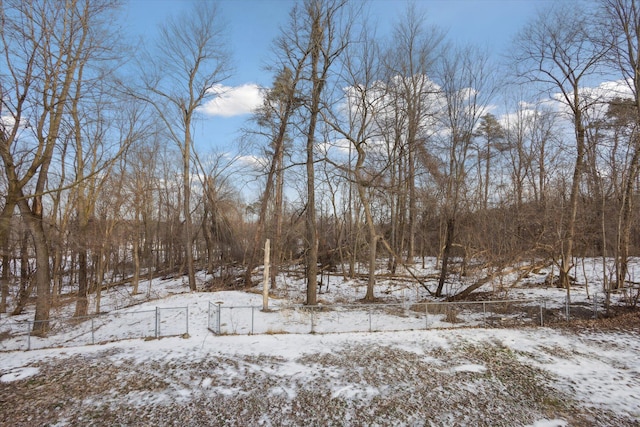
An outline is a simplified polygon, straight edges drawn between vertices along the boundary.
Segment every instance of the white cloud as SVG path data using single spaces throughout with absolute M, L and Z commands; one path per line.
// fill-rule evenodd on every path
M 5 116 L 0 116 L 0 124 L 4 127 L 8 128 L 12 128 L 15 124 L 15 119 L 12 117 L 8 115 L 3 115 Z
M 591 88 L 583 88 L 582 91 L 583 96 L 587 96 L 593 99 L 601 99 L 607 102 L 617 97 L 626 98 L 634 97 L 630 87 L 631 82 L 623 80 L 618 80 L 616 81 L 607 81 L 600 83 L 597 87 Z
M 249 167 L 256 170 L 260 170 L 268 165 L 268 160 L 267 158 L 255 155 L 246 155 L 237 157 L 237 159 L 240 163 Z
M 209 90 L 214 93 L 215 97 L 204 105 L 201 109 L 205 114 L 213 116 L 232 117 L 251 113 L 256 108 L 262 104 L 263 96 L 261 89 L 257 84 L 245 84 L 240 86 L 232 87 L 220 85 L 216 85 Z

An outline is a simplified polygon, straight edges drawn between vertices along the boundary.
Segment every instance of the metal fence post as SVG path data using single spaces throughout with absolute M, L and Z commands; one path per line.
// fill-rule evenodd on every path
M 219 336 L 221 333 L 221 308 L 222 302 L 218 302 L 217 305 L 218 305 L 217 320 L 217 332 Z
M 594 319 L 598 320 L 597 319 L 597 298 L 598 292 L 594 293 L 594 301 L 593 305 L 594 315 Z
M 186 333 L 188 336 L 189 332 L 189 308 L 187 305 L 186 310 Z
M 155 310 L 155 338 L 158 339 L 159 335 L 159 331 L 158 312 L 158 307 L 156 307 Z

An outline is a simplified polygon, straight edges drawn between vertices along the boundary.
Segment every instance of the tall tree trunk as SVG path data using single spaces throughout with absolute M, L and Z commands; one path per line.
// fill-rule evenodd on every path
M 100 313 L 101 307 L 101 303 L 102 289 L 104 284 L 105 278 L 105 263 L 104 261 L 105 255 L 103 246 L 101 245 L 96 258 L 96 264 L 95 283 L 94 285 L 96 294 L 95 301 L 95 312 L 96 314 Z
M 634 147 L 634 153 L 629 166 L 629 172 L 625 186 L 623 200 L 623 204 L 621 208 L 621 224 L 618 255 L 617 282 L 617 287 L 622 288 L 626 279 L 628 269 L 628 265 L 631 228 L 634 210 L 634 191 L 635 182 L 638 176 L 640 159 L 640 140 L 637 135 Z
M 191 127 L 190 117 L 185 117 L 185 133 L 183 157 L 183 185 L 184 197 L 183 212 L 185 224 L 184 242 L 185 252 L 185 260 L 188 278 L 189 289 L 196 292 L 197 288 L 195 277 L 195 270 L 193 250 L 193 246 L 192 223 L 190 201 L 191 197 L 190 169 L 191 153 L 191 134 L 190 125 Z
M 28 301 L 29 296 L 31 295 L 33 284 L 34 283 L 30 276 L 29 259 L 29 231 L 24 231 L 21 236 L 20 249 L 20 282 L 18 296 L 12 315 L 18 315 L 22 313 Z
M 369 238 L 369 256 L 368 279 L 367 290 L 364 299 L 366 301 L 375 301 L 374 289 L 376 278 L 376 263 L 378 235 L 376 229 L 370 207 L 370 200 L 366 193 L 363 180 L 360 173 L 365 157 L 362 147 L 359 147 L 359 155 L 358 164 L 355 170 L 356 181 L 358 186 L 358 193 L 365 212 L 365 217 Z
M 415 134 L 413 135 L 414 140 L 410 141 L 407 160 L 408 164 L 408 182 L 409 190 L 408 188 L 409 206 L 408 229 L 407 263 L 412 264 L 415 253 L 415 237 L 416 231 L 417 209 L 416 204 L 417 202 L 416 197 L 415 158 L 414 160 L 415 145 L 418 143 L 415 139 Z
M 209 190 L 208 183 L 205 187 L 205 199 L 203 209 L 202 227 L 203 237 L 205 241 L 206 249 L 207 266 L 206 268 L 207 274 L 213 275 L 214 271 L 214 261 L 215 253 L 214 240 L 210 224 L 210 218 L 212 217 L 210 205 L 211 203 L 211 199 L 208 195 Z
M 397 203 L 397 193 L 392 191 L 389 197 L 389 206 L 390 218 L 389 243 L 396 253 L 397 251 L 397 219 L 398 217 L 396 209 Z M 396 179 L 396 154 L 395 146 L 392 150 L 389 168 L 390 169 L 389 176 L 390 181 L 388 186 L 393 189 L 397 188 Z M 397 265 L 397 261 L 393 255 L 389 254 L 388 266 L 387 267 L 391 274 L 395 274 Z
M 1 297 L 0 298 L 0 313 L 5 313 L 7 310 L 7 301 L 9 290 L 9 286 L 10 276 L 9 272 L 10 268 L 9 264 L 10 260 L 10 241 L 9 236 L 10 224 L 16 204 L 16 203 L 12 198 L 6 197 L 4 209 L 0 214 L 0 235 L 2 263 L 2 275 L 0 278 Z
M 453 243 L 453 238 L 455 231 L 455 219 L 450 217 L 447 221 L 447 225 L 445 233 L 445 244 L 442 256 L 442 261 L 441 271 L 439 279 L 438 286 L 436 291 L 435 296 L 438 297 L 442 296 L 442 292 L 444 287 L 446 277 L 448 273 L 448 264 Z
M 375 301 L 374 290 L 376 278 L 376 260 L 378 235 L 375 231 L 375 227 L 372 231 L 370 226 L 369 235 L 370 242 L 369 249 L 369 264 L 368 281 L 366 294 L 364 300 L 367 301 Z
M 4 241 L 2 249 L 2 274 L 0 277 L 0 313 L 7 313 L 7 302 L 9 291 L 10 276 L 9 272 L 10 266 L 9 243 L 8 241 Z
M 570 278 L 569 273 L 572 267 L 573 257 L 573 250 L 575 239 L 575 232 L 580 186 L 580 182 L 582 177 L 584 154 L 585 156 L 585 130 L 582 121 L 581 111 L 576 109 L 574 115 L 574 124 L 576 131 L 577 153 L 572 182 L 569 204 L 569 216 L 567 220 L 566 232 L 563 241 L 563 247 L 561 263 L 559 273 L 560 285 L 566 289 L 567 293 L 567 298 L 570 299 Z M 576 88 L 574 95 L 576 99 L 574 105 L 579 105 L 578 100 L 578 92 Z
M 305 223 L 307 245 L 306 258 L 307 280 L 307 305 L 317 305 L 318 242 L 315 205 L 315 183 L 314 148 L 317 123 L 320 112 L 320 98 L 324 85 L 327 68 L 329 64 L 325 63 L 323 72 L 319 74 L 319 68 L 325 29 L 320 3 L 308 3 L 309 12 L 312 19 L 310 39 L 310 47 L 311 69 L 310 76 L 312 85 L 309 109 L 309 123 L 307 131 L 306 150 L 307 200 Z
M 270 272 L 270 286 L 272 290 L 277 288 L 276 280 L 280 264 L 283 260 L 283 253 L 282 229 L 283 223 L 283 209 L 284 205 L 283 200 L 284 174 L 283 159 L 284 150 L 280 149 L 278 154 L 277 163 L 275 194 L 275 204 L 274 215 L 275 235 L 272 256 L 272 260 Z
M 88 218 L 86 194 L 86 184 L 84 181 L 84 160 L 80 143 L 80 136 L 81 132 L 79 128 L 80 124 L 79 120 L 76 120 L 76 137 L 78 138 L 77 157 L 76 155 L 77 176 L 80 183 L 76 191 L 77 197 L 77 201 L 76 210 L 78 218 L 78 244 L 79 248 L 78 253 L 78 289 L 75 312 L 75 317 L 83 317 L 88 315 L 88 255 L 87 246 L 89 239 L 87 235 L 88 229 Z M 77 112 L 73 112 L 77 115 Z
M 35 276 L 36 284 L 36 308 L 32 333 L 37 336 L 46 336 L 50 327 L 49 323 L 51 303 L 51 288 L 49 257 L 49 250 L 46 235 L 43 224 L 41 196 L 37 196 L 33 198 L 33 210 L 29 206 L 27 200 L 23 198 L 18 201 L 18 206 L 20 210 L 22 217 L 27 225 L 33 239 L 35 249 L 36 261 L 36 272 Z
M 315 186 L 314 163 L 314 136 L 317 116 L 313 114 L 311 120 L 306 148 L 307 154 L 306 166 L 307 178 L 307 203 L 305 220 L 306 240 L 307 245 L 306 254 L 307 286 L 307 296 L 306 305 L 317 305 L 317 274 L 318 270 L 317 266 L 318 258 L 318 239 L 316 223 L 315 202 Z
M 134 269 L 132 280 L 132 294 L 136 296 L 139 292 L 140 265 L 140 259 L 139 255 L 140 253 L 140 249 L 138 233 L 136 232 L 133 237 L 133 242 L 132 255 L 133 259 Z
M 78 252 L 78 293 L 76 301 L 75 316 L 80 317 L 87 316 L 88 314 L 88 256 L 86 248 L 82 247 Z

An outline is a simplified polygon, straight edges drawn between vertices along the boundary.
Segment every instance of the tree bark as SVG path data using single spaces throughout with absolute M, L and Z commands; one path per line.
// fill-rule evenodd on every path
M 447 221 L 447 225 L 445 233 L 445 243 L 442 256 L 442 262 L 440 275 L 437 289 L 435 295 L 437 297 L 441 297 L 448 271 L 448 264 L 453 243 L 453 238 L 455 231 L 455 219 L 449 218 Z
M 573 248 L 575 241 L 575 237 L 576 221 L 579 197 L 580 183 L 582 177 L 585 149 L 585 130 L 582 121 L 582 116 L 581 112 L 577 107 L 579 104 L 579 95 L 577 85 L 574 92 L 576 110 L 574 110 L 574 124 L 576 132 L 576 142 L 577 154 L 574 169 L 569 204 L 569 216 L 567 220 L 566 231 L 563 241 L 563 247 L 561 263 L 559 271 L 560 286 L 564 287 L 567 292 L 567 298 L 570 299 L 571 284 L 569 272 L 573 266 Z
M 36 307 L 32 332 L 36 336 L 46 336 L 49 330 L 49 324 L 51 301 L 50 287 L 51 283 L 50 277 L 49 256 L 49 250 L 45 231 L 43 226 L 42 207 L 39 195 L 33 198 L 33 208 L 29 207 L 27 200 L 23 198 L 18 201 L 18 206 L 24 221 L 27 225 L 33 239 L 35 249 L 36 263 L 36 271 L 35 275 L 36 287 Z
M 5 313 L 7 310 L 7 300 L 9 292 L 10 272 L 10 244 L 9 233 L 11 220 L 16 204 L 14 200 L 7 195 L 5 199 L 5 205 L 2 212 L 0 214 L 0 241 L 2 246 L 0 247 L 2 260 L 2 275 L 0 278 L 0 313 Z
M 183 207 L 184 222 L 185 226 L 184 235 L 185 258 L 189 287 L 191 291 L 197 291 L 197 286 L 195 276 L 195 269 L 193 249 L 192 221 L 191 214 L 191 178 L 190 174 L 191 150 L 191 119 L 189 115 L 185 114 L 184 122 L 185 124 L 185 132 L 183 144 L 183 190 L 184 194 Z
M 640 137 L 635 136 L 634 153 L 629 166 L 629 171 L 625 186 L 623 200 L 623 204 L 621 208 L 621 216 L 620 243 L 618 254 L 619 256 L 617 274 L 617 287 L 620 288 L 624 287 L 628 271 L 629 250 L 631 233 L 631 226 L 633 221 L 634 205 L 634 189 L 636 180 L 638 176 L 640 159 Z

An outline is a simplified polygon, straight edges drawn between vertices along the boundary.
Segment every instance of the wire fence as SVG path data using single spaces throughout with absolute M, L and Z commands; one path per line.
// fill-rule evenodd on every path
M 41 337 L 31 334 L 38 322 L 31 321 L 17 322 L 3 325 L 3 339 L 0 339 L 0 350 L 29 350 L 59 347 L 71 347 L 111 342 L 130 339 L 146 339 L 186 335 L 189 331 L 189 307 L 157 307 L 152 310 L 109 313 L 83 317 L 57 318 L 52 318 L 47 321 L 48 330 L 47 337 Z
M 286 305 L 263 311 L 261 306 L 226 306 L 220 302 L 209 302 L 207 328 L 216 335 L 239 334 L 329 333 L 395 331 L 437 328 L 487 327 L 543 326 L 548 323 L 598 317 L 605 299 L 594 296 L 591 303 L 571 303 L 566 299 L 564 306 L 549 308 L 547 299 L 521 299 L 486 301 L 444 302 L 381 304 L 345 304 L 316 306 L 294 305 Z
M 394 331 L 439 328 L 542 326 L 547 324 L 600 317 L 605 314 L 605 298 L 603 294 L 595 294 L 589 301 L 572 303 L 567 300 L 562 304 L 544 299 L 517 299 L 484 301 L 363 304 L 342 304 L 311 306 L 299 305 L 282 305 L 263 312 L 262 306 L 228 306 L 220 302 L 209 302 L 207 318 L 207 328 L 216 335 L 239 334 L 327 333 Z M 35 321 L 9 322 L 5 318 L 0 328 L 0 351 L 39 349 L 57 347 L 70 347 L 111 342 L 130 339 L 146 339 L 185 335 L 189 333 L 189 307 L 157 307 L 153 310 L 115 312 L 84 317 L 52 318 L 48 320 L 48 334 L 45 338 L 33 335 Z

